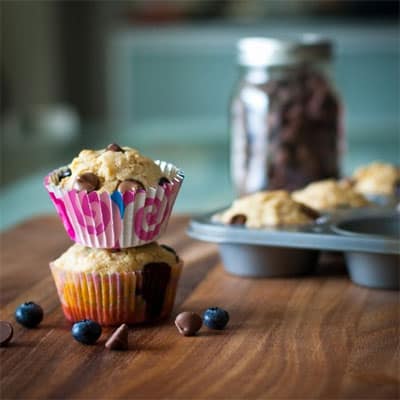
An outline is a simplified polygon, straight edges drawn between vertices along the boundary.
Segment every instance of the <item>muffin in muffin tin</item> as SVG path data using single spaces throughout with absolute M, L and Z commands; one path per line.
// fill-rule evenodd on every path
M 400 199 L 400 167 L 392 164 L 380 162 L 373 162 L 371 164 L 359 167 L 349 179 L 348 181 L 356 191 L 363 194 L 370 201 L 379 205 L 388 206 L 396 205 Z
M 369 205 L 369 201 L 360 193 L 356 192 L 348 181 L 338 181 L 333 179 L 329 179 L 312 183 L 300 190 L 292 192 L 293 199 L 319 211 L 332 211 L 340 209 L 344 209 L 365 207 Z
M 277 191 L 263 191 L 242 197 L 233 201 L 231 207 L 214 217 L 214 220 L 225 224 L 236 225 L 243 225 L 249 228 L 257 228 L 291 225 L 302 225 L 314 222 L 319 216 L 318 212 L 307 206 L 292 199 L 291 195 L 282 189 Z

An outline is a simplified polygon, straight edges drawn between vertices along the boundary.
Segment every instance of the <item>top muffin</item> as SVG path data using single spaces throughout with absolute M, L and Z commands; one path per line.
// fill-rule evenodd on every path
M 375 162 L 365 166 L 358 168 L 353 175 L 352 179 L 354 182 L 354 189 L 358 192 L 368 195 L 378 195 L 389 196 L 395 194 L 396 190 L 396 185 L 400 185 L 400 168 L 390 164 L 378 162 Z
M 350 208 L 367 206 L 369 203 L 363 195 L 355 191 L 347 181 L 338 181 L 331 179 L 311 183 L 303 189 L 293 192 L 292 195 L 295 200 L 304 204 L 317 210 L 332 210 L 340 208 Z
M 308 207 L 293 200 L 288 192 L 280 190 L 278 191 L 264 191 L 255 193 L 238 199 L 234 201 L 231 207 L 215 218 L 222 223 L 234 225 L 244 225 L 250 228 L 259 228 L 271 226 L 290 225 L 301 225 L 310 223 L 320 216 L 318 213 Z
M 69 190 L 73 189 L 78 190 L 106 192 L 112 193 L 116 190 L 123 192 L 128 190 L 147 189 L 169 181 L 162 172 L 159 166 L 152 160 L 140 154 L 138 150 L 127 147 L 121 147 L 115 144 L 111 144 L 106 149 L 98 150 L 82 150 L 79 154 L 72 162 L 67 169 L 62 169 L 59 174 L 59 185 L 63 188 Z

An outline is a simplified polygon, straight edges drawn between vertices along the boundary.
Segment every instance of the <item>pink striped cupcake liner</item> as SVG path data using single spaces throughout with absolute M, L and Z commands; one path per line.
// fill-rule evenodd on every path
M 184 178 L 183 172 L 173 165 L 163 161 L 156 161 L 165 176 L 169 178 L 169 183 L 146 189 L 134 190 L 123 193 L 116 191 L 112 193 L 94 191 L 89 193 L 85 191 L 69 190 L 64 189 L 58 185 L 60 169 L 54 171 L 45 177 L 44 184 L 69 237 L 74 241 L 88 247 L 101 248 L 125 248 L 141 246 L 157 240 L 165 231 L 177 196 Z

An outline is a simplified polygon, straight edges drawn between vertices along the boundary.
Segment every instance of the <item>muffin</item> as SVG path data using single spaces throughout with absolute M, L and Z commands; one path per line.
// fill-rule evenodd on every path
M 155 321 L 168 316 L 172 310 L 177 286 L 183 263 L 174 250 L 167 246 L 159 245 L 155 242 L 143 246 L 116 251 L 104 249 L 95 249 L 76 244 L 72 246 L 56 260 L 50 263 L 50 267 L 57 289 L 65 317 L 72 322 L 84 319 L 91 319 L 103 325 L 118 325 L 122 323 L 130 324 Z
M 60 168 L 47 175 L 44 183 L 70 238 L 76 242 L 89 247 L 104 248 L 124 248 L 142 245 L 156 240 L 165 230 L 176 198 L 183 180 L 183 172 L 173 165 L 162 161 L 154 161 L 142 155 L 135 149 L 113 144 L 102 150 L 82 150 L 69 166 Z
M 215 217 L 214 220 L 227 224 L 234 225 L 243 225 L 249 228 L 258 228 L 288 225 L 302 225 L 311 223 L 320 216 L 316 211 L 304 205 L 293 200 L 288 192 L 281 190 L 277 191 L 264 191 L 255 193 L 235 200 L 230 208 Z
M 368 200 L 361 194 L 355 191 L 348 182 L 329 179 L 312 183 L 305 187 L 304 189 L 293 192 L 292 196 L 295 200 L 304 204 L 314 209 L 321 211 L 326 211 L 344 208 L 350 208 L 363 207 L 369 204 Z
M 396 191 L 400 185 L 400 168 L 390 164 L 378 162 L 374 162 L 366 166 L 363 166 L 357 169 L 352 176 L 352 180 L 354 183 L 354 190 L 367 196 L 392 196 L 396 194 Z

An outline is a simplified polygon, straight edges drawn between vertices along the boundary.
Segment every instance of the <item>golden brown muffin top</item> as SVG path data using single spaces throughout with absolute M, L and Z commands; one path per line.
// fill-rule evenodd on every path
M 396 185 L 400 180 L 400 168 L 387 163 L 377 162 L 373 162 L 373 163 L 359 168 L 355 171 L 352 178 L 355 182 L 354 185 L 354 189 L 358 192 L 368 195 L 391 195 L 395 193 Z
M 154 242 L 152 243 L 138 247 L 123 249 L 116 251 L 105 249 L 97 249 L 83 246 L 77 243 L 73 245 L 57 259 L 51 264 L 55 267 L 66 271 L 81 272 L 99 272 L 103 273 L 126 272 L 141 270 L 147 264 L 164 262 L 172 267 L 178 264 L 178 259 L 174 252 Z
M 234 225 L 239 224 L 251 228 L 259 228 L 271 226 L 290 225 L 301 225 L 311 223 L 318 217 L 318 213 L 293 200 L 288 192 L 281 190 L 276 191 L 264 191 L 255 193 L 235 200 L 230 208 L 218 215 L 215 219 L 226 224 L 230 224 Z
M 350 208 L 367 206 L 369 203 L 367 200 L 362 194 L 358 193 L 346 182 L 338 181 L 331 179 L 311 183 L 303 189 L 293 192 L 292 196 L 295 200 L 304 204 L 317 210 L 332 210 L 342 208 Z
M 101 192 L 105 191 L 111 193 L 117 189 L 121 182 L 128 181 L 137 181 L 145 189 L 152 187 L 156 187 L 159 183 L 161 178 L 164 176 L 159 166 L 152 160 L 140 154 L 138 150 L 127 147 L 120 147 L 117 145 L 110 145 L 108 148 L 100 150 L 82 150 L 77 157 L 73 159 L 69 167 L 71 175 L 64 178 L 60 181 L 60 186 L 68 190 L 73 189 L 81 190 L 85 189 L 84 185 L 79 186 L 78 182 L 83 177 L 90 181 L 94 184 L 94 190 Z

